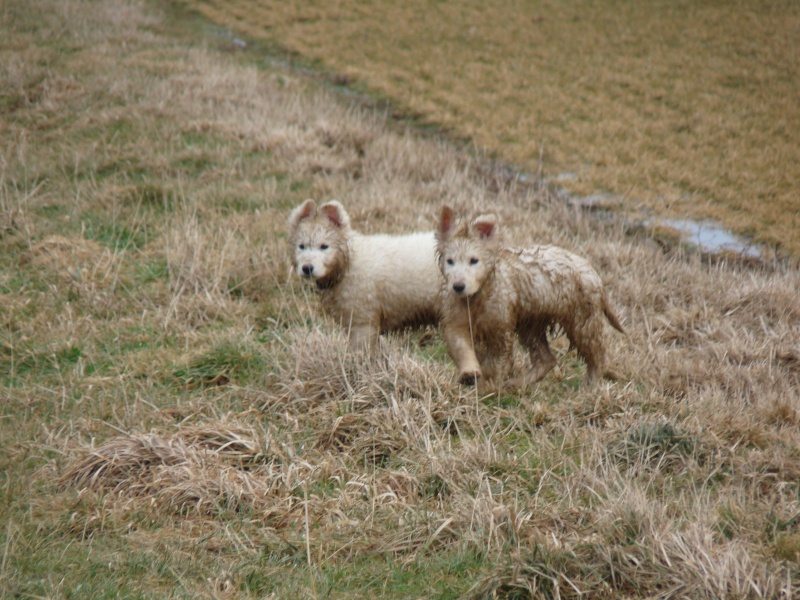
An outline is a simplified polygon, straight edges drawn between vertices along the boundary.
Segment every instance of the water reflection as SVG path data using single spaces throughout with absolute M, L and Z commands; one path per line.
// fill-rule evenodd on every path
M 655 218 L 644 221 L 645 227 L 667 227 L 679 232 L 683 240 L 698 247 L 702 252 L 714 253 L 733 252 L 747 258 L 763 258 L 762 252 L 752 243 L 726 230 L 719 224 L 712 221 L 696 221 L 687 219 Z

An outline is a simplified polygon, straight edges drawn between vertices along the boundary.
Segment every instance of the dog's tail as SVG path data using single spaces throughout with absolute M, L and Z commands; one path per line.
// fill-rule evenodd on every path
M 610 306 L 607 299 L 604 299 L 604 303 L 603 310 L 606 317 L 612 326 L 621 333 L 625 334 L 625 332 L 618 319 L 618 318 L 613 310 Z

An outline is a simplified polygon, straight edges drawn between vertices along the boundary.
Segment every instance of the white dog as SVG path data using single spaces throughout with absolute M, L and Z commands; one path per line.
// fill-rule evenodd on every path
M 557 363 L 548 346 L 547 330 L 558 323 L 587 365 L 586 383 L 590 385 L 603 375 L 605 360 L 603 330 L 606 320 L 618 331 L 624 332 L 609 303 L 600 276 L 585 259 L 556 246 L 536 246 L 522 250 L 504 249 L 499 242 L 497 219 L 493 214 L 481 215 L 457 228 L 452 210 L 446 206 L 442 209 L 437 236 L 440 269 L 445 279 L 446 298 L 443 309 L 442 326 L 448 351 L 458 366 L 460 381 L 471 384 L 481 377 L 501 383 L 511 368 L 513 344 L 516 336 L 528 351 L 532 363 L 530 371 L 513 379 L 512 385 L 523 385 L 541 380 Z
M 380 333 L 407 327 L 438 323 L 440 312 L 439 296 L 441 288 L 441 278 L 435 258 L 436 241 L 433 232 L 400 236 L 380 235 L 363 235 L 351 229 L 349 216 L 338 201 L 330 201 L 318 207 L 310 198 L 293 210 L 289 218 L 289 241 L 293 249 L 293 265 L 298 275 L 315 281 L 320 294 L 323 310 L 349 330 L 351 341 L 360 347 L 372 343 Z

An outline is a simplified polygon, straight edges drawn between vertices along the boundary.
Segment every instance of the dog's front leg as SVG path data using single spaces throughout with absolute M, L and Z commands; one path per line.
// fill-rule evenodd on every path
M 469 335 L 469 330 L 465 331 L 456 325 L 445 325 L 443 333 L 448 350 L 451 357 L 456 364 L 459 374 L 459 382 L 466 384 L 474 384 L 482 375 L 481 369 L 474 350 L 472 340 Z
M 349 332 L 350 345 L 351 349 L 358 351 L 363 351 L 368 350 L 377 343 L 379 335 L 379 329 L 371 324 L 351 324 Z

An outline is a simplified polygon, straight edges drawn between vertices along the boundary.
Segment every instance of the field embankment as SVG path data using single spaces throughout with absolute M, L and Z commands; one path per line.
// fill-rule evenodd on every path
M 400 110 L 442 127 L 523 170 L 543 173 L 577 195 L 605 192 L 623 199 L 623 209 L 636 216 L 644 209 L 666 217 L 714 218 L 728 228 L 776 248 L 779 254 L 800 257 L 800 4 L 792 0 L 703 3 L 662 0 L 651 2 L 475 1 L 454 3 L 429 1 L 296 3 L 273 0 L 189 0 L 185 3 L 235 31 L 276 44 L 337 73 L 340 78 L 389 98 Z
M 0 597 L 387 598 L 607 597 L 786 598 L 800 593 L 800 273 L 791 267 L 706 260 L 681 248 L 667 248 L 616 223 L 597 223 L 534 187 L 526 187 L 443 141 L 399 131 L 320 85 L 192 30 L 187 21 L 171 21 L 157 5 L 127 0 L 5 0 L 0 15 Z M 374 357 L 349 354 L 339 329 L 319 316 L 315 294 L 289 275 L 285 225 L 289 210 L 307 197 L 342 200 L 359 230 L 401 232 L 432 228 L 443 200 L 460 210 L 493 209 L 501 216 L 509 243 L 553 242 L 587 257 L 600 272 L 628 333 L 607 332 L 613 377 L 590 391 L 578 388 L 585 367 L 558 337 L 559 370 L 528 390 L 485 398 L 458 384 L 437 330 L 386 336 Z

